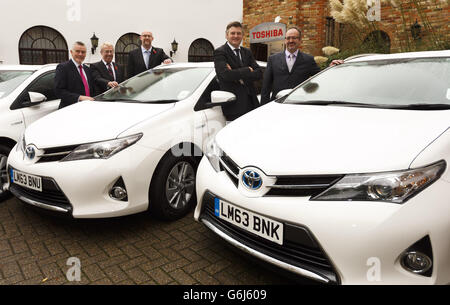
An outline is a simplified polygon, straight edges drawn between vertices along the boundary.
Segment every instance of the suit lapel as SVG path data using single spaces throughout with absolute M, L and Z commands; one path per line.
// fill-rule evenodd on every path
M 239 60 L 233 50 L 231 50 L 231 49 L 227 43 L 226 42 L 225 47 L 226 51 L 229 56 L 237 67 L 241 67 L 241 62 L 240 64 Z M 243 58 L 242 51 L 241 49 L 241 55 L 243 60 Z
M 76 75 L 75 78 L 78 79 L 79 83 L 82 87 L 84 87 L 81 77 L 79 70 L 78 70 L 76 65 L 75 64 L 71 59 L 70 61 L 71 65 L 70 63 L 71 68 L 75 74 Z
M 290 73 L 288 67 L 286 60 L 286 56 L 285 51 L 284 51 L 280 53 L 279 59 L 280 63 L 279 61 L 279 66 L 282 68 L 283 72 L 288 73 Z
M 137 53 L 137 57 L 136 57 L 139 62 L 140 60 L 140 65 L 144 67 L 146 69 L 147 69 L 145 63 L 145 61 L 143 55 L 142 47 L 140 46 Z
M 103 60 L 101 63 L 103 71 L 104 71 L 106 78 L 110 80 L 110 81 L 114 81 L 114 77 L 112 76 L 111 75 L 108 70 L 107 66 L 103 63 Z M 111 62 L 112 63 L 111 68 L 114 69 L 114 64 L 115 63 Z
M 156 66 L 160 64 L 161 63 L 157 62 L 156 50 L 153 46 L 150 52 L 149 67 Z
M 303 57 L 300 51 L 297 53 L 297 57 L 292 68 L 291 72 L 295 70 L 297 66 L 298 67 L 300 65 L 303 60 Z

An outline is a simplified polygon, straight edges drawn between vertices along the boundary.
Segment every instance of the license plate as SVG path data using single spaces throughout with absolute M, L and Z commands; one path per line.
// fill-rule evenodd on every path
M 16 170 L 10 169 L 10 174 L 11 182 L 22 186 L 30 189 L 42 192 L 42 178 L 38 176 L 36 176 L 21 172 Z
M 239 227 L 247 231 L 255 234 L 261 237 L 281 245 L 283 244 L 283 223 L 271 219 L 233 205 L 218 198 L 215 198 L 215 216 Z

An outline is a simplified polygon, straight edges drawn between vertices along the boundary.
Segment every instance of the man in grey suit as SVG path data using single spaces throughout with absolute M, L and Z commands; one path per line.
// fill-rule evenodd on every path
M 263 80 L 263 84 L 261 94 L 261 105 L 266 104 L 275 98 L 278 92 L 285 89 L 290 89 L 295 87 L 313 75 L 319 72 L 320 69 L 314 60 L 313 56 L 299 51 L 301 32 L 298 27 L 290 27 L 286 33 L 285 41 L 286 49 L 285 51 L 272 55 L 269 57 Z

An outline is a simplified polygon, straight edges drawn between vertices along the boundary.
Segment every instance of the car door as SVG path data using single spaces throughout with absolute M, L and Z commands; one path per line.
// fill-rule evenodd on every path
M 220 89 L 217 77 L 214 77 L 205 90 L 199 99 L 197 103 L 193 109 L 200 114 L 205 118 L 205 122 L 203 126 L 204 132 L 203 143 L 203 147 L 207 144 L 207 140 L 214 136 L 217 132 L 225 126 L 226 122 L 224 115 L 220 106 L 209 108 L 205 106 L 211 102 L 211 92 Z
M 13 105 L 16 107 L 21 109 L 22 111 L 25 123 L 25 127 L 27 127 L 32 123 L 42 117 L 58 109 L 60 101 L 56 96 L 54 92 L 54 83 L 55 71 L 49 71 L 37 77 L 18 97 Z M 37 104 L 31 104 L 30 99 L 28 92 L 37 92 L 42 94 L 46 96 L 47 100 L 41 103 Z

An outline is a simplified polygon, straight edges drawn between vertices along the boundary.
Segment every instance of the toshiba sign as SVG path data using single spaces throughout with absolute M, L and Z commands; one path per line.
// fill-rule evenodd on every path
M 256 26 L 250 30 L 250 43 L 259 43 L 275 41 L 283 40 L 285 36 L 286 29 L 286 25 L 282 23 L 263 23 Z

